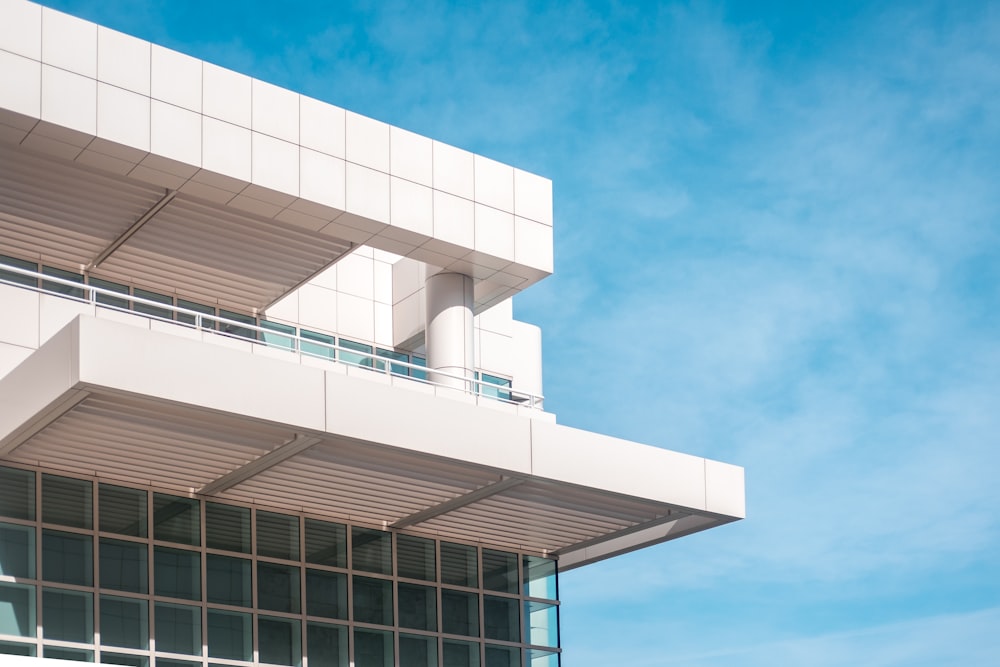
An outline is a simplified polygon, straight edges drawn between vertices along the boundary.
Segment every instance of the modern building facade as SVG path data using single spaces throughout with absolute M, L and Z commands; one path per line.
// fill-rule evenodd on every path
M 735 466 L 566 427 L 544 408 L 540 331 L 512 317 L 511 298 L 552 272 L 552 189 L 544 178 L 23 0 L 0 0 L 0 557 L 0 651 L 4 665 L 57 665 L 66 660 L 149 667 L 300 665 L 311 667 L 552 667 L 560 664 L 557 573 L 744 517 L 743 470 Z

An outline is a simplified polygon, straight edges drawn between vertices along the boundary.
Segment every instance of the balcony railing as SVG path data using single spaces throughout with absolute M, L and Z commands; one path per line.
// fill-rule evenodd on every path
M 0 263 L 0 283 L 89 304 L 97 308 L 130 313 L 148 319 L 194 329 L 207 334 L 239 339 L 258 345 L 286 350 L 300 357 L 309 357 L 360 368 L 429 385 L 460 391 L 491 400 L 542 410 L 543 396 L 482 380 L 488 374 L 476 372 L 472 378 L 385 356 L 381 354 L 317 339 L 316 335 L 304 337 L 296 327 L 263 321 L 257 324 L 207 313 L 163 302 L 15 266 Z

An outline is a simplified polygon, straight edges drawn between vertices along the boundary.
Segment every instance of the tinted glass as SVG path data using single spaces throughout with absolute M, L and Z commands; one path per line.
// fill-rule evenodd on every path
M 93 642 L 93 598 L 91 593 L 50 589 L 44 589 L 43 597 L 44 638 L 74 642 L 89 643 Z
M 101 644 L 106 645 L 138 649 L 146 649 L 148 645 L 148 604 L 146 600 L 115 597 L 103 595 L 101 599 L 100 611 L 101 627 Z
M 259 661 L 268 664 L 294 666 L 299 664 L 301 657 L 301 634 L 299 621 L 290 619 L 261 617 L 258 620 L 258 627 Z M 314 664 L 322 664 L 318 661 L 309 661 Z
M 310 563 L 338 567 L 346 567 L 346 526 L 307 518 L 305 522 L 305 560 Z
M 318 616 L 335 619 L 347 619 L 348 615 L 347 602 L 347 575 L 340 573 L 315 570 L 309 569 L 307 573 L 306 596 L 307 614 L 311 616 Z
M 392 538 L 391 533 L 377 530 L 357 527 L 352 527 L 352 567 L 357 570 L 382 574 L 392 574 Z
M 208 636 L 208 657 L 235 660 L 250 660 L 252 652 L 252 641 L 251 618 L 250 614 L 215 610 L 208 610 L 207 614 Z
M 299 524 L 298 517 L 262 511 L 258 511 L 256 520 L 257 524 L 257 554 L 261 556 L 294 560 L 299 560 Z
M 490 590 L 507 593 L 517 593 L 519 589 L 518 559 L 515 554 L 504 552 L 484 549 L 482 558 L 483 562 L 483 588 Z
M 93 582 L 93 542 L 91 536 L 45 530 L 42 539 L 43 550 L 42 561 L 43 578 L 47 581 L 85 586 L 91 586 Z
M 26 520 L 35 520 L 35 473 L 31 471 L 0 467 L 0 516 Z
M 442 589 L 441 594 L 442 620 L 442 629 L 443 633 L 475 637 L 479 636 L 478 594 Z
M 430 581 L 434 581 L 436 577 L 436 565 L 435 544 L 433 540 L 407 535 L 397 535 L 397 573 L 400 577 Z
M 196 546 L 200 546 L 200 502 L 194 499 L 155 493 L 153 503 L 153 527 L 155 539 Z
M 202 642 L 201 635 L 201 608 L 163 603 L 155 603 L 155 630 L 157 651 L 190 655 L 200 655 Z M 158 667 L 163 660 L 157 659 Z
M 129 536 L 142 537 L 147 537 L 147 495 L 145 491 L 104 484 L 100 484 L 99 489 L 99 530 L 106 532 L 111 532 Z
M 147 593 L 148 583 L 147 545 L 143 544 L 103 538 L 100 541 L 100 587 L 105 588 L 143 594 Z
M 437 588 L 404 583 L 400 582 L 397 587 L 398 595 L 399 621 L 400 627 L 429 631 L 435 631 L 437 627 Z
M 211 603 L 247 607 L 252 606 L 251 563 L 249 559 L 236 558 L 212 554 L 207 554 L 206 559 L 206 571 L 207 601 Z
M 478 555 L 476 547 L 445 542 L 441 542 L 440 546 L 441 554 L 441 581 L 446 584 L 470 587 L 478 587 Z
M 42 517 L 44 522 L 85 529 L 92 529 L 92 485 L 90 481 L 43 474 L 42 479 Z
M 392 581 L 355 576 L 353 581 L 354 609 L 354 620 L 358 622 L 386 625 L 393 625 L 393 614 Z
M 262 562 L 257 562 L 257 588 L 258 608 L 291 613 L 300 613 L 300 569 L 296 567 Z
M 201 578 L 200 574 L 201 560 L 198 552 L 162 547 L 156 547 L 154 555 L 155 573 L 154 571 L 155 595 L 193 600 L 201 600 Z
M 35 527 L 0 523 L 0 576 L 35 578 Z
M 206 534 L 206 546 L 210 548 L 245 553 L 251 553 L 251 521 L 249 508 L 233 506 L 207 502 L 205 506 Z

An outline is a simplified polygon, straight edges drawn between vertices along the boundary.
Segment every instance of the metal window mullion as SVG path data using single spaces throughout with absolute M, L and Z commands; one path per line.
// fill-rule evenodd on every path
M 98 502 L 99 482 L 95 479 L 90 481 L 92 494 L 91 501 L 92 560 L 92 570 L 91 574 L 93 589 L 93 600 L 92 611 L 93 615 L 92 628 L 93 632 L 92 641 L 95 647 L 95 660 L 99 662 L 101 640 L 100 619 L 100 566 L 98 558 L 99 526 L 99 509 Z
M 34 473 L 34 514 L 35 546 L 36 550 L 35 557 L 35 578 L 37 582 L 35 589 L 35 596 L 36 634 L 35 639 L 37 656 L 42 657 L 43 647 L 42 641 L 44 632 L 43 605 L 43 599 L 42 592 L 44 580 L 42 566 L 43 539 L 42 528 L 42 501 L 41 472 L 35 469 Z

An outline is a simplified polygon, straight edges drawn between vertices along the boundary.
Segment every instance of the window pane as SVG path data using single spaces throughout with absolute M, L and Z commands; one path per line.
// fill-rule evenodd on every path
M 164 658 L 157 658 L 155 663 L 156 667 L 202 667 L 202 663 Z
M 42 280 L 42 289 L 46 291 L 58 294 L 62 294 L 80 299 L 84 298 L 85 291 L 81 288 L 52 281 Z M 68 281 L 75 283 L 84 283 L 83 275 L 75 272 L 48 266 L 43 266 L 41 272 L 45 275 Z
M 307 651 L 309 663 L 312 667 L 349 667 L 347 628 L 345 627 L 315 623 L 309 623 L 307 627 Z
M 436 605 L 437 593 L 436 588 L 403 583 L 398 583 L 399 623 L 400 627 L 430 631 L 435 631 L 437 627 L 437 609 Z
M 42 619 L 44 639 L 50 639 L 86 643 L 93 643 L 93 602 L 92 594 L 88 593 L 55 589 L 43 589 Z
M 518 559 L 515 554 L 505 552 L 483 549 L 483 587 L 488 590 L 509 593 L 519 593 Z
M 292 666 L 298 665 L 301 659 L 301 634 L 299 620 L 259 617 L 258 622 L 258 633 L 259 661 L 262 663 Z
M 266 330 L 260 333 L 264 341 L 267 345 L 284 349 L 291 350 L 295 350 L 295 342 L 294 337 L 297 329 L 293 326 L 264 320 L 260 321 L 260 327 Z
M 92 536 L 44 530 L 42 559 L 43 578 L 48 581 L 86 586 L 92 585 L 93 565 Z
M 157 307 L 151 303 L 141 303 L 138 301 L 133 301 L 133 311 L 151 316 L 167 319 L 172 319 L 172 313 L 169 309 Z M 173 298 L 170 296 L 139 288 L 134 288 L 133 293 L 134 297 L 156 303 L 164 304 L 169 306 L 173 306 Z
M 122 297 L 96 292 L 96 299 L 97 303 L 107 306 L 124 309 L 129 309 L 129 286 L 98 278 L 90 277 L 87 282 L 93 287 L 107 290 L 116 294 L 122 294 L 126 296 Z
M 377 530 L 357 527 L 352 527 L 352 567 L 357 570 L 382 574 L 392 574 L 392 546 L 391 533 Z
M 194 600 L 201 600 L 200 554 L 197 552 L 156 546 L 154 556 L 154 573 L 155 595 Z
M 147 495 L 145 491 L 105 484 L 99 484 L 99 530 L 137 537 L 147 537 Z
M 523 556 L 524 592 L 525 596 L 554 600 L 558 599 L 557 578 L 557 572 L 556 561 L 546 558 L 531 556 Z
M 0 634 L 34 638 L 36 630 L 35 605 L 35 587 L 26 585 L 0 583 Z
M 14 655 L 32 657 L 36 656 L 35 646 L 31 644 L 25 644 L 14 642 L 0 641 L 0 655 Z
M 401 352 L 380 348 L 376 348 L 376 357 L 405 362 L 409 362 L 409 355 Z M 390 371 L 395 374 L 404 375 L 408 375 L 408 367 L 396 364 L 390 364 Z M 386 362 L 378 359 L 375 362 L 376 369 L 385 371 Z
M 121 665 L 131 667 L 148 667 L 149 663 L 149 659 L 145 656 L 141 656 L 121 654 L 115 654 L 101 651 L 100 664 L 111 665 Z
M 229 322 L 219 322 L 220 331 L 239 337 L 255 340 L 257 339 L 257 332 L 253 329 L 243 327 L 238 324 Z M 218 315 L 222 318 L 240 323 L 256 326 L 257 322 L 254 317 L 231 311 L 220 309 Z
M 478 595 L 471 593 L 441 589 L 442 629 L 443 633 L 475 637 L 479 635 Z
M 345 574 L 315 570 L 307 570 L 306 599 L 308 615 L 344 620 L 348 619 L 347 594 L 347 579 Z
M 177 306 L 181 308 L 209 316 L 201 318 L 201 324 L 203 328 L 212 329 L 216 328 L 216 321 L 213 319 L 215 315 L 215 309 L 214 307 L 201 304 L 178 298 L 177 301 Z M 197 320 L 196 316 L 192 314 L 178 312 L 176 315 L 176 321 L 191 325 L 195 325 Z
M 520 653 L 520 649 L 512 647 L 485 645 L 485 663 L 486 667 L 521 667 Z
M 100 632 L 102 645 L 139 649 L 146 649 L 148 645 L 148 604 L 146 600 L 140 600 L 102 595 L 100 617 L 101 621 Z
M 372 367 L 372 357 L 371 359 L 372 346 L 341 338 L 339 341 L 339 346 L 344 349 L 340 349 L 339 356 L 340 360 L 344 362 L 368 367 Z
M 355 630 L 355 667 L 394 667 L 393 635 L 391 632 L 359 628 Z
M 90 663 L 94 662 L 94 652 L 90 650 L 83 650 L 46 646 L 43 650 L 43 658 L 62 660 L 86 662 Z
M 478 587 L 478 556 L 477 549 L 471 546 L 441 542 L 440 546 L 441 552 L 441 581 L 446 584 L 470 587 Z
M 90 481 L 43 474 L 42 479 L 42 517 L 44 522 L 85 529 L 92 529 L 92 485 Z
M 299 522 L 297 517 L 268 512 L 257 511 L 257 555 L 261 556 L 294 560 L 299 560 Z
M 448 639 L 443 639 L 443 667 L 479 667 L 480 663 L 480 647 L 478 643 L 466 642 Z
M 532 601 L 524 604 L 526 618 L 525 622 L 528 635 L 526 643 L 543 646 L 559 647 L 558 605 Z
M 400 634 L 399 641 L 399 667 L 438 667 L 437 652 L 437 638 L 414 635 Z
M 190 655 L 201 655 L 201 609 L 196 607 L 163 603 L 155 603 L 155 646 L 157 651 Z M 157 662 L 158 667 L 164 660 L 159 658 Z
M 34 527 L 0 523 L 0 576 L 35 578 L 35 531 Z
M 354 620 L 358 622 L 385 625 L 393 625 L 393 614 L 392 581 L 355 576 L 353 580 L 354 589 L 353 594 Z
M 251 561 L 247 559 L 235 558 L 212 554 L 208 554 L 206 558 L 207 578 L 207 601 L 211 603 L 247 607 L 252 607 L 251 568 Z
M 397 535 L 397 574 L 401 577 L 431 581 L 436 581 L 436 568 L 435 545 L 434 541 L 429 539 L 406 535 Z
M 35 473 L 31 471 L 0 467 L 0 516 L 26 520 L 35 520 Z
M 300 330 L 301 344 L 301 350 L 303 354 L 331 360 L 335 359 L 335 337 L 330 335 L 304 330 Z
M 519 601 L 513 598 L 503 598 L 491 596 L 484 596 L 483 606 L 484 622 L 484 638 L 505 641 L 520 642 Z
M 427 381 L 427 373 L 423 370 L 411 368 L 410 373 L 411 377 L 421 380 Z M 411 358 L 411 363 L 426 368 L 426 360 L 427 359 L 413 355 Z
M 155 539 L 196 546 L 200 546 L 200 502 L 195 499 L 155 493 L 153 504 L 153 527 Z
M 208 651 L 209 657 L 235 660 L 250 660 L 252 652 L 251 615 L 247 613 L 208 610 Z
M 148 589 L 148 571 L 147 548 L 145 544 L 102 538 L 100 542 L 100 587 L 110 589 L 145 594 Z
M 0 269 L 0 280 L 7 281 L 19 285 L 33 287 L 37 287 L 37 278 L 16 273 Z M 4 255 L 0 255 L 0 264 L 35 272 L 39 271 L 37 263 L 24 260 Z
M 485 396 L 505 400 L 511 400 L 511 393 L 509 389 L 511 386 L 511 380 L 483 373 L 480 377 L 479 391 Z
M 251 521 L 249 508 L 207 502 L 205 507 L 206 519 L 206 544 L 210 548 L 245 553 L 251 553 Z
M 299 581 L 300 571 L 298 567 L 259 562 L 257 562 L 257 584 L 258 608 L 291 613 L 300 613 L 300 585 Z
M 336 567 L 346 567 L 346 526 L 307 518 L 305 522 L 305 560 L 310 563 Z

